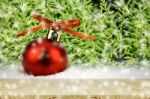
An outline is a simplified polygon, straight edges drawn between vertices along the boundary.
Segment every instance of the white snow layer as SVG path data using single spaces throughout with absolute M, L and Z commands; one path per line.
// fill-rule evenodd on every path
M 44 76 L 36 76 L 36 77 L 32 75 L 25 74 L 23 71 L 24 70 L 14 68 L 8 69 L 4 69 L 0 68 L 0 79 L 18 79 L 30 78 L 32 79 L 37 78 L 44 79 L 42 78 L 46 79 L 44 78 L 53 79 L 141 79 L 150 78 L 150 68 L 146 67 L 144 67 L 133 69 L 129 69 L 121 68 L 123 69 L 106 68 L 106 67 L 95 69 L 86 69 L 77 67 L 73 66 L 75 67 L 71 67 L 62 72 L 52 75 Z

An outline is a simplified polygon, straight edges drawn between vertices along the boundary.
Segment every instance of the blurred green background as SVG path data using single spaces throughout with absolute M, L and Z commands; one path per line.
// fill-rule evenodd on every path
M 97 64 L 116 64 L 115 66 L 121 66 L 117 64 L 124 64 L 122 66 L 128 65 L 129 66 L 137 66 L 141 64 L 147 64 L 149 67 L 150 61 L 150 0 L 0 0 L 0 63 L 2 64 L 15 62 L 20 64 L 21 60 L 22 54 L 26 45 L 30 42 L 34 40 L 35 37 L 46 37 L 48 29 L 44 29 L 30 34 L 20 38 L 16 38 L 15 36 L 22 31 L 37 25 L 43 24 L 32 18 L 32 13 L 38 13 L 55 21 L 60 21 L 75 18 L 79 18 L 81 22 L 81 26 L 73 29 L 73 30 L 84 33 L 84 34 L 89 35 L 95 36 L 97 38 L 96 41 L 91 41 L 82 39 L 63 32 L 61 39 L 61 43 L 66 49 L 69 55 L 69 63 L 71 67 L 75 64 L 82 64 L 87 63 L 91 65 L 84 65 L 88 67 L 92 67 L 101 66 Z M 112 66 L 108 65 L 106 66 Z

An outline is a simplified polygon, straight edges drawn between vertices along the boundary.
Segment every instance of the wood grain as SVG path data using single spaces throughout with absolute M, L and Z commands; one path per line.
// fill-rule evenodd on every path
M 112 79 L 100 80 L 97 79 L 93 80 L 75 80 L 77 79 L 72 80 L 62 79 L 63 80 L 57 79 L 52 80 L 48 79 L 1 79 L 0 82 L 0 99 L 150 99 L 150 79 L 133 80 L 128 79 L 122 80 Z

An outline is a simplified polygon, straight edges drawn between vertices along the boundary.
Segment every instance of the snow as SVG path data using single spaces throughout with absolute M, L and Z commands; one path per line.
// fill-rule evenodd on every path
M 61 72 L 56 74 L 45 76 L 38 76 L 36 77 L 32 75 L 25 74 L 22 69 L 23 68 L 19 69 L 15 68 L 14 64 L 13 66 L 12 64 L 12 68 L 8 69 L 4 69 L 0 68 L 0 78 L 7 79 L 12 79 L 33 78 L 31 79 L 37 78 L 44 79 L 42 78 L 55 79 L 141 79 L 150 78 L 150 68 L 148 67 L 144 67 L 132 69 L 120 68 L 122 69 L 108 68 L 106 67 L 94 69 L 90 68 L 91 69 L 81 68 L 78 66 L 73 66 L 67 69 L 63 72 Z M 107 82 L 105 82 L 104 85 L 107 86 Z M 117 81 L 115 84 L 117 85 Z

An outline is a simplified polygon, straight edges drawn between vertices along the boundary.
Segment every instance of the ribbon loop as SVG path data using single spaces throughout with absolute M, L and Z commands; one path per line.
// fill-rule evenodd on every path
M 50 23 L 54 22 L 49 19 L 44 17 L 39 14 L 34 14 L 33 17 L 34 18 L 38 20 L 39 21 L 41 21 L 46 23 Z
M 76 32 L 72 30 L 68 29 L 71 28 L 72 28 L 80 26 L 80 20 L 76 18 L 70 20 L 66 20 L 58 23 L 59 22 L 54 22 L 51 20 L 42 16 L 39 14 L 34 14 L 33 17 L 34 18 L 39 21 L 44 22 L 45 24 L 33 27 L 34 28 L 29 29 L 18 34 L 15 36 L 18 37 L 23 36 L 29 33 L 39 30 L 46 28 L 48 28 L 52 27 L 53 29 L 58 28 L 59 28 L 70 34 L 72 34 L 72 35 L 80 37 L 84 39 L 91 40 L 95 40 L 95 37 L 91 36 L 85 36 L 85 35 L 78 32 Z

